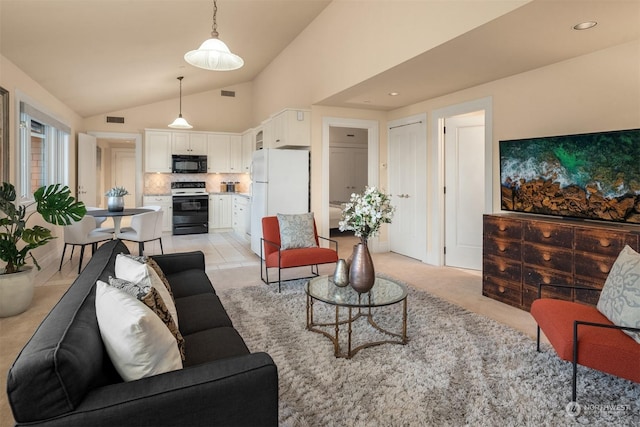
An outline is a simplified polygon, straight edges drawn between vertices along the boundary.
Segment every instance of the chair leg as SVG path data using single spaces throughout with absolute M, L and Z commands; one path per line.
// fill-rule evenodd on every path
M 79 261 L 78 274 L 82 273 L 81 272 L 81 270 L 83 259 L 85 247 L 85 245 L 81 245 L 80 259 Z
M 72 249 L 70 257 L 70 261 L 72 260 L 75 249 L 75 246 L 77 245 L 72 245 Z
M 63 248 L 63 252 L 61 258 L 60 264 L 59 266 L 59 270 L 57 271 L 61 271 L 61 267 L 63 263 L 64 256 L 66 251 L 67 243 L 65 243 Z
M 162 240 L 161 238 L 157 239 L 159 240 L 161 250 L 161 254 L 164 254 Z
M 139 242 L 138 246 L 139 248 L 139 256 L 142 256 L 144 251 L 144 242 Z
M 536 347 L 538 352 L 540 352 L 540 327 L 538 324 L 537 329 L 537 347 Z
M 572 402 L 576 402 L 577 394 L 577 370 L 578 348 L 578 324 L 574 320 L 573 337 L 573 355 L 572 366 L 573 370 L 572 375 Z

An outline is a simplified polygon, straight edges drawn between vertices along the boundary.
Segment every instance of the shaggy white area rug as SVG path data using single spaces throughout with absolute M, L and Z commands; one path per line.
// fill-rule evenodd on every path
M 538 353 L 532 339 L 517 331 L 421 291 L 411 289 L 408 298 L 408 345 L 386 344 L 361 350 L 351 360 L 335 358 L 331 341 L 320 334 L 306 330 L 306 299 L 303 280 L 284 283 L 280 294 L 265 286 L 226 290 L 218 293 L 234 324 L 252 351 L 267 351 L 278 365 L 280 398 L 280 426 L 441 426 L 484 425 L 495 426 L 553 425 L 595 425 L 640 426 L 640 385 L 580 366 L 578 381 L 578 401 L 582 413 L 574 418 L 564 410 L 570 400 L 571 364 L 560 360 L 549 345 Z M 399 331 L 401 324 L 401 304 L 377 310 L 376 318 L 382 326 Z M 361 318 L 354 328 L 354 347 L 364 339 L 371 340 L 380 334 Z M 335 310 L 317 302 L 314 311 L 328 320 L 335 316 Z

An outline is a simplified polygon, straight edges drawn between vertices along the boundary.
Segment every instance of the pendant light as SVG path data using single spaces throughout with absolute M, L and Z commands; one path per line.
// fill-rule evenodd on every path
M 211 38 L 204 41 L 198 49 L 187 52 L 184 56 L 185 61 L 196 67 L 216 71 L 228 71 L 241 68 L 244 64 L 243 59 L 237 55 L 231 53 L 227 45 L 218 38 L 216 17 L 217 13 L 217 4 L 215 0 L 213 2 L 213 20 Z
M 182 116 L 181 112 L 182 96 L 182 82 L 183 76 L 177 77 L 177 78 L 180 82 L 180 104 L 179 115 L 172 123 L 167 126 L 171 128 L 182 129 L 191 129 L 192 127 Z

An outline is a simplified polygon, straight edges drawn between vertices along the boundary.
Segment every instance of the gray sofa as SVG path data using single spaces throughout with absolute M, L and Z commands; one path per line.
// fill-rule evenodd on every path
M 95 314 L 95 284 L 98 279 L 105 281 L 114 274 L 115 258 L 118 253 L 128 253 L 125 245 L 116 240 L 102 245 L 74 283 L 43 321 L 9 370 L 7 385 L 8 397 L 17 425 L 83 426 L 113 426 L 278 425 L 278 382 L 277 367 L 267 353 L 250 353 L 242 338 L 234 328 L 211 283 L 205 273 L 204 255 L 200 252 L 170 254 L 153 257 L 162 269 L 171 285 L 175 300 L 181 333 L 184 337 L 186 358 L 183 369 L 128 382 L 122 380 L 111 363 L 102 341 Z

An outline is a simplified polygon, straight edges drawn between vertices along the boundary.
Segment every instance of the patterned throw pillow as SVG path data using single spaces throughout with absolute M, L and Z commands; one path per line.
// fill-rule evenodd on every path
M 133 283 L 147 283 L 156 288 L 173 317 L 175 323 L 179 328 L 179 320 L 172 294 L 167 286 L 168 282 L 163 282 L 150 263 L 144 261 L 146 258 L 123 254 L 118 254 L 116 258 L 115 269 L 115 276 Z
M 279 224 L 281 245 L 282 249 L 302 248 L 317 247 L 314 229 L 314 214 L 311 212 L 303 214 L 277 214 Z
M 125 292 L 135 297 L 142 302 L 148 307 L 162 320 L 176 340 L 182 361 L 185 361 L 185 346 L 184 339 L 174 321 L 172 316 L 167 307 L 164 301 L 155 288 L 147 283 L 135 283 L 122 279 L 109 277 L 109 285 Z
M 615 325 L 640 328 L 640 255 L 627 245 L 619 255 L 611 269 L 604 285 L 596 308 Z M 640 333 L 624 331 L 636 341 L 640 344 Z

